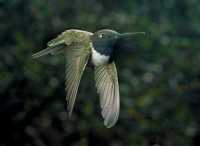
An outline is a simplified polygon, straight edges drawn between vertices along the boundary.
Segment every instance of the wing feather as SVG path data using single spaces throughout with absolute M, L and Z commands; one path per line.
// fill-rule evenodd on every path
M 88 46 L 81 45 L 79 46 L 71 46 L 71 48 L 66 50 L 66 57 L 67 61 L 66 66 L 66 79 L 65 83 L 66 87 L 65 89 L 67 94 L 66 97 L 67 102 L 68 104 L 67 108 L 69 113 L 69 115 L 71 115 L 74 105 L 77 94 L 78 89 L 81 78 L 87 64 L 90 55 L 90 51 L 89 44 L 88 42 Z
M 97 90 L 100 96 L 100 105 L 102 109 L 102 115 L 104 119 L 104 125 L 108 127 L 109 128 L 113 126 L 115 126 L 114 125 L 118 119 L 119 112 L 120 108 L 120 102 L 119 104 L 120 99 L 119 94 L 119 89 L 117 72 L 116 67 L 114 61 L 113 63 L 96 67 L 95 70 L 95 78 Z

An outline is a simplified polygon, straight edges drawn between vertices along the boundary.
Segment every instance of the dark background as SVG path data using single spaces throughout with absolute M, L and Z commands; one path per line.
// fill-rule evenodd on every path
M 200 115 L 200 52 L 199 48 L 200 28 L 200 0 L 194 0 L 103 0 L 75 0 L 71 1 L 67 0 L 0 0 L 0 146 L 117 146 L 199 146 L 200 133 L 199 129 Z M 125 32 L 144 31 L 148 34 L 135 42 L 134 53 L 128 56 L 122 56 L 117 64 L 119 76 L 121 100 L 121 108 L 119 120 L 113 128 L 109 129 L 105 128 L 100 114 L 99 99 L 94 86 L 93 73 L 90 69 L 86 70 L 82 79 L 72 117 L 67 117 L 64 87 L 65 70 L 64 66 L 65 64 L 64 56 L 47 56 L 37 60 L 31 58 L 32 54 L 46 47 L 46 43 L 63 31 L 72 28 L 82 29 L 93 32 L 100 29 L 105 28 L 114 29 L 120 32 Z

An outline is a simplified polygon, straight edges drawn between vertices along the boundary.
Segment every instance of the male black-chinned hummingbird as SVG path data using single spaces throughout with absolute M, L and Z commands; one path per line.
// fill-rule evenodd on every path
M 120 108 L 120 100 L 118 80 L 117 70 L 115 64 L 115 59 L 116 59 L 114 55 L 115 51 L 115 44 L 120 38 L 129 37 L 133 36 L 137 34 L 144 34 L 144 32 L 124 33 L 119 33 L 113 30 L 105 29 L 100 30 L 94 33 L 86 31 L 74 29 L 70 29 L 65 31 L 52 40 L 47 43 L 47 48 L 38 52 L 33 54 L 33 58 L 37 58 L 49 54 L 55 55 L 63 52 L 66 57 L 66 79 L 65 83 L 66 87 L 66 99 L 68 104 L 67 108 L 70 116 L 71 115 L 74 105 L 80 81 L 83 73 L 88 62 L 91 61 L 91 63 L 94 67 L 94 72 L 97 91 L 100 97 L 100 105 L 102 110 L 101 113 L 104 120 L 104 125 L 108 128 L 114 126 L 118 119 Z

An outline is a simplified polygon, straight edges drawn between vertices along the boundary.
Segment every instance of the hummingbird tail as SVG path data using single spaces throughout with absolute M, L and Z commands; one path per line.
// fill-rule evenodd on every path
M 44 56 L 48 54 L 55 55 L 61 53 L 63 50 L 64 44 L 62 44 L 60 45 L 54 46 L 50 47 L 52 46 L 45 48 L 47 49 L 44 49 L 32 55 L 33 58 L 38 58 L 42 56 Z

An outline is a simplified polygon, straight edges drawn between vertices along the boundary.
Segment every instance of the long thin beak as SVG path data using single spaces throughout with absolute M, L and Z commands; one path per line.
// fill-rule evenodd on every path
M 119 38 L 130 37 L 132 37 L 136 35 L 145 35 L 147 33 L 143 32 L 135 32 L 131 33 L 125 33 L 119 34 Z

